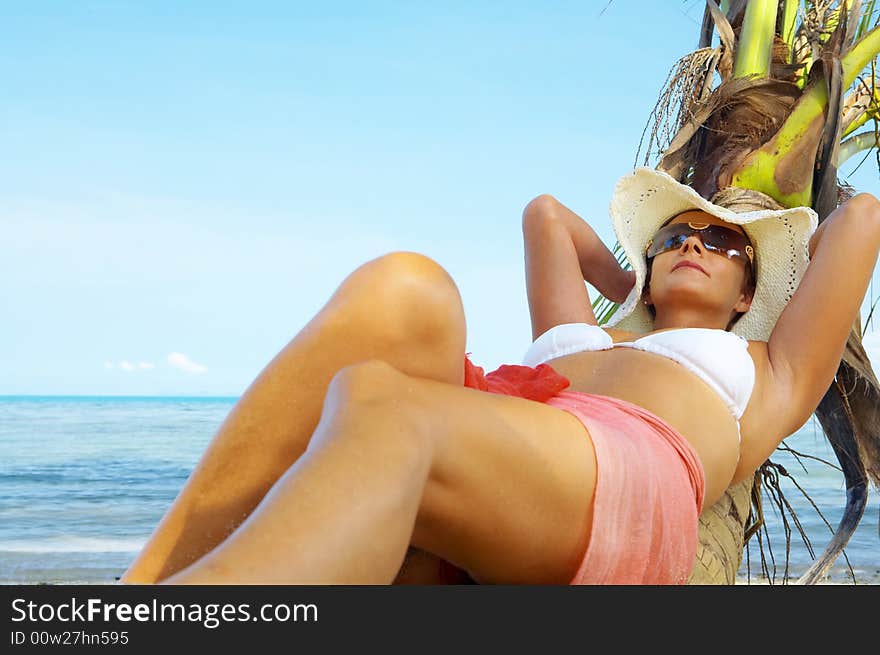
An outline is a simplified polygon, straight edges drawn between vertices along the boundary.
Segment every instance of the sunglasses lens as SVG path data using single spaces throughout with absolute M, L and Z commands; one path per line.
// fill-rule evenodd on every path
M 702 232 L 702 240 L 705 247 L 729 258 L 737 258 L 748 261 L 746 250 L 747 240 L 744 235 L 732 229 L 717 225 L 711 225 Z
M 665 227 L 658 231 L 653 240 L 652 244 L 646 253 L 649 258 L 661 253 L 680 248 L 689 235 L 693 230 L 685 224 L 673 224 Z
M 662 228 L 656 234 L 646 254 L 649 257 L 671 250 L 679 248 L 690 235 L 697 235 L 706 249 L 712 252 L 723 255 L 731 259 L 736 258 L 746 261 L 750 261 L 746 253 L 747 239 L 743 234 L 729 228 L 719 225 L 711 224 L 701 229 L 692 228 L 688 223 L 675 223 Z

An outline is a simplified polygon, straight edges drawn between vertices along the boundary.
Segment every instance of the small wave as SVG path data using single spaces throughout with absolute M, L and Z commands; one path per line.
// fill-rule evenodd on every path
M 80 552 L 84 553 L 101 552 L 138 552 L 144 545 L 147 539 L 141 538 L 100 538 L 69 536 L 35 540 L 10 540 L 0 541 L 0 552 L 31 553 L 57 553 Z

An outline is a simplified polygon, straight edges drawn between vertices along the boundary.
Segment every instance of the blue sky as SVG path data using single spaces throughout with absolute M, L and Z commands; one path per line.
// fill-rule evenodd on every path
M 612 185 L 633 166 L 644 126 L 671 65 L 695 46 L 703 4 L 697 0 L 663 2 L 324 2 L 82 2 L 5 3 L 0 11 L 0 76 L 3 80 L 0 174 L 0 307 L 0 394 L 145 394 L 238 395 L 358 265 L 391 250 L 419 251 L 441 262 L 459 284 L 468 320 L 468 351 L 486 368 L 519 361 L 530 340 L 520 223 L 523 206 L 539 193 L 551 193 L 593 224 L 608 245 L 614 243 L 606 213 Z M 870 159 L 850 180 L 860 190 L 880 194 L 877 170 Z

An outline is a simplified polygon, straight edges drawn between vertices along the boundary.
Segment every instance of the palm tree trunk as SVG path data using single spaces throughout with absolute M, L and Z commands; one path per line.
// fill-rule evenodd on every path
M 754 482 L 750 479 L 730 487 L 719 501 L 703 512 L 699 521 L 699 543 L 693 570 L 688 581 L 688 585 L 732 585 L 736 583 L 737 573 L 741 565 L 744 551 L 746 526 L 750 516 L 752 493 Z

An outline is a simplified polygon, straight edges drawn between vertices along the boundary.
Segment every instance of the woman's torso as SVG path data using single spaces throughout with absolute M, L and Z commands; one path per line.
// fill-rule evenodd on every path
M 569 390 L 611 396 L 639 405 L 663 419 L 679 432 L 693 447 L 702 463 L 706 478 L 705 507 L 710 506 L 722 495 L 736 473 L 740 455 L 740 430 L 744 443 L 748 441 L 743 425 L 748 423 L 755 403 L 750 400 L 740 420 L 739 430 L 736 418 L 718 392 L 692 371 L 666 356 L 629 347 L 615 347 L 610 349 L 581 351 L 551 359 L 546 362 L 572 382 Z M 646 336 L 610 328 L 605 330 L 614 342 L 629 342 Z M 761 385 L 760 374 L 765 368 L 755 361 L 755 390 Z M 753 343 L 749 343 L 748 356 L 755 358 Z

